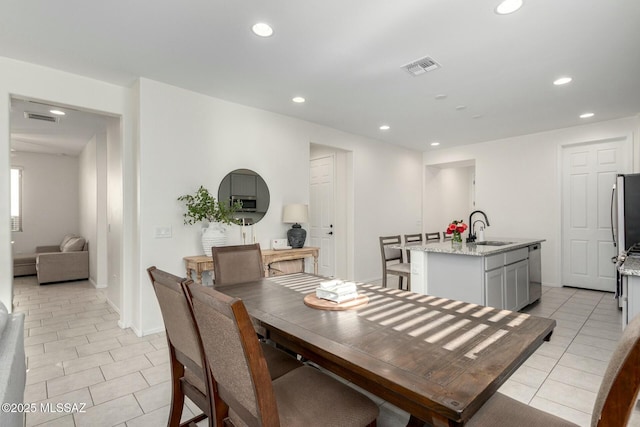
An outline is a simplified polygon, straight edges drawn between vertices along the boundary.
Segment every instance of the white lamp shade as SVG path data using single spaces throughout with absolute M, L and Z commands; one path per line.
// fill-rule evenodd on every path
M 304 223 L 308 222 L 308 205 L 302 204 L 290 204 L 284 206 L 283 211 L 283 216 L 282 221 L 285 223 Z

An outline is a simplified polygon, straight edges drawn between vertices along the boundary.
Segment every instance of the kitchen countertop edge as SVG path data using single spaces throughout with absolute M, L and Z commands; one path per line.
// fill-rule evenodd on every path
M 627 257 L 624 263 L 620 265 L 619 270 L 620 274 L 624 275 L 633 276 L 640 276 L 640 258 L 631 257 Z
M 496 241 L 513 242 L 509 244 L 501 246 L 476 245 L 475 243 L 467 243 L 463 242 L 460 247 L 453 247 L 451 241 L 429 243 L 423 244 L 394 245 L 392 248 L 416 251 L 457 255 L 478 256 L 489 256 L 522 248 L 546 241 L 545 239 L 504 238 L 496 238 L 487 239 L 490 241 Z M 640 275 L 640 270 L 637 274 Z

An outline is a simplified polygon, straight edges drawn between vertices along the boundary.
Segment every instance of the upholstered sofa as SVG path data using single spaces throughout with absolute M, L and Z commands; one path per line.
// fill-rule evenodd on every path
M 66 235 L 60 245 L 44 246 L 40 246 L 36 248 L 36 264 L 37 278 L 39 284 L 83 279 L 89 278 L 89 259 L 88 244 L 83 237 L 72 235 Z
M 9 314 L 5 306 L 0 301 L 0 403 L 7 404 L 23 404 L 26 379 L 26 371 L 24 341 L 24 313 Z M 24 423 L 23 411 L 10 411 L 1 410 L 0 415 L 0 426 L 15 427 L 22 427 Z

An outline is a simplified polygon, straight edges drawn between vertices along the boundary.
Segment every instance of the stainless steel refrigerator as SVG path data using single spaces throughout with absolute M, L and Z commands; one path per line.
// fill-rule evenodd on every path
M 614 246 L 616 251 L 613 260 L 618 266 L 623 263 L 627 256 L 640 257 L 640 174 L 621 174 L 616 177 L 616 183 L 613 188 L 611 204 L 611 223 Z M 618 297 L 619 305 L 624 310 L 623 279 L 618 271 L 617 276 L 616 297 Z
M 614 212 L 612 220 L 612 228 L 614 244 L 617 248 L 617 255 L 625 254 L 630 251 L 636 252 L 640 243 L 640 173 L 638 174 L 622 174 L 617 176 L 612 199 L 612 212 Z

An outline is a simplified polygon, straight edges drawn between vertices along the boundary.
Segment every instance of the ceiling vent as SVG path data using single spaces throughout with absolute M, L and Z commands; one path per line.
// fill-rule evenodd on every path
M 25 111 L 24 113 L 24 117 L 28 119 L 38 120 L 50 122 L 57 123 L 59 122 L 59 118 L 55 116 L 51 116 L 43 114 Z
M 412 62 L 401 67 L 413 76 L 417 76 L 436 69 L 441 68 L 440 64 L 430 57 L 425 57 L 418 60 Z

